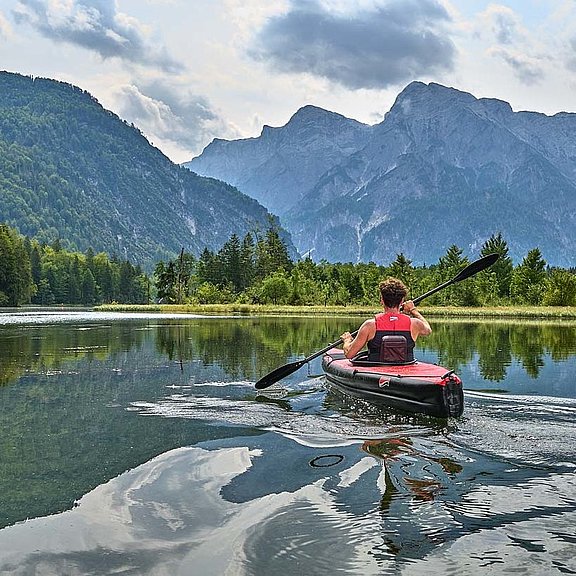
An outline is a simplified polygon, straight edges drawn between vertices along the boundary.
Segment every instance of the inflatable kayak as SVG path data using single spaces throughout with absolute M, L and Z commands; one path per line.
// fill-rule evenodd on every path
M 462 381 L 454 372 L 438 365 L 415 361 L 411 363 L 393 365 L 367 362 L 360 356 L 355 359 L 347 359 L 341 349 L 331 348 L 323 357 L 322 366 L 328 382 L 343 393 L 364 399 L 372 403 L 381 405 L 414 413 L 420 413 L 441 418 L 458 417 L 463 413 L 464 403 Z

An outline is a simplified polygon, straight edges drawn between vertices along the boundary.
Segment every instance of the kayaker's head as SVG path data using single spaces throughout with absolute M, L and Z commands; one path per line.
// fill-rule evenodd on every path
M 379 288 L 382 302 L 386 308 L 398 308 L 405 298 L 408 292 L 407 288 L 402 281 L 392 277 L 390 277 L 380 283 Z

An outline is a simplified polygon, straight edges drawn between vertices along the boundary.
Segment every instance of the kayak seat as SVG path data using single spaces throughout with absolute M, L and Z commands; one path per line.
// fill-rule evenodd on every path
M 368 360 L 368 351 L 362 351 L 349 361 L 354 365 L 360 366 L 364 366 L 401 365 L 410 365 L 415 363 L 418 361 L 416 359 L 409 361 L 393 360 L 395 359 L 376 361 L 376 362 Z M 384 336 L 383 339 L 388 338 L 398 338 L 398 336 Z M 406 346 L 406 341 L 404 337 L 400 336 L 404 341 L 404 349 Z M 381 359 L 383 354 L 381 349 Z

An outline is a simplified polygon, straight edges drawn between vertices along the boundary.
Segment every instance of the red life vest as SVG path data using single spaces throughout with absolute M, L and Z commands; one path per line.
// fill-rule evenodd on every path
M 382 313 L 375 316 L 376 328 L 375 337 L 367 342 L 368 352 L 368 360 L 372 362 L 388 361 L 388 359 L 384 359 L 381 353 L 383 352 L 383 338 L 386 336 L 402 336 L 406 341 L 406 355 L 405 360 L 397 359 L 402 362 L 412 362 L 414 359 L 413 351 L 415 342 L 411 334 L 411 320 L 408 315 L 401 313 Z

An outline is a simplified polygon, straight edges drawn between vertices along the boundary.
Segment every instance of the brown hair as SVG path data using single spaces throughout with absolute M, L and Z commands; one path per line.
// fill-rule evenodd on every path
M 408 289 L 403 283 L 403 282 L 395 278 L 390 277 L 380 283 L 379 287 L 381 298 L 385 306 L 391 308 L 395 308 L 399 306 L 408 293 Z

